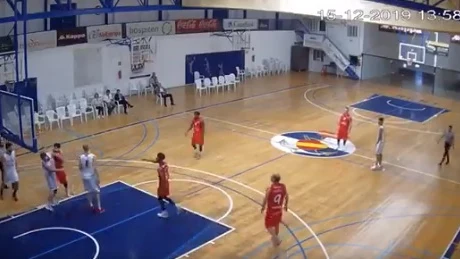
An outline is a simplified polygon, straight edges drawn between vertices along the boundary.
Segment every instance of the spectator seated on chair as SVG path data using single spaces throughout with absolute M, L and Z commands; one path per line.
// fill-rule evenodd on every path
M 103 98 L 100 97 L 98 93 L 95 93 L 92 102 L 92 106 L 93 106 L 96 108 L 97 112 L 97 117 L 100 118 L 100 117 L 104 117 L 104 109 L 103 104 L 104 106 Z
M 172 94 L 168 93 L 167 89 L 165 88 L 158 82 L 154 87 L 154 91 L 155 95 L 161 98 L 163 98 L 163 103 L 166 108 L 167 106 L 167 98 L 171 99 L 170 100 L 170 104 L 175 106 L 174 101 Z
M 131 108 L 135 107 L 129 103 L 126 99 L 124 95 L 121 93 L 119 89 L 117 89 L 117 91 L 115 95 L 114 96 L 114 100 L 119 104 L 123 105 L 125 115 L 126 113 L 127 115 L 127 107 Z
M 110 116 L 115 108 L 116 108 L 116 104 L 110 91 L 111 90 L 106 90 L 106 92 L 102 99 L 103 99 L 103 103 L 105 104 L 107 108 L 108 114 Z
M 154 90 L 159 84 L 160 86 L 160 84 L 155 72 L 154 71 L 149 79 L 149 84 Z

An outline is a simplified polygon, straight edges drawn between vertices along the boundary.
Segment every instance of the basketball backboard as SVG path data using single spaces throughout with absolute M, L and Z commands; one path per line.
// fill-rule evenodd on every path
M 424 64 L 425 62 L 425 47 L 423 46 L 416 45 L 404 43 L 400 43 L 399 46 L 399 51 L 398 55 L 400 60 L 408 61 L 409 59 L 412 62 L 420 64 Z

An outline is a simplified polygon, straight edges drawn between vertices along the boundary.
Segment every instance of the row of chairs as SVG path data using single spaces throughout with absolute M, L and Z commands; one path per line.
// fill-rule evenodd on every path
M 238 77 L 237 79 L 234 73 L 228 75 L 216 77 L 206 78 L 203 77 L 195 80 L 195 86 L 196 92 L 198 92 L 200 96 L 202 96 L 202 92 L 208 93 L 215 89 L 218 94 L 220 88 L 222 91 L 229 90 L 230 90 L 232 87 L 235 92 L 236 90 L 237 84 L 241 82 L 240 81 Z

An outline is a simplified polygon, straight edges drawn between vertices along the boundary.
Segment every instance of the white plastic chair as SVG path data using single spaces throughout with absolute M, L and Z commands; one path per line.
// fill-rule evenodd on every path
M 129 82 L 129 96 L 132 96 L 133 93 L 136 93 L 134 94 L 139 95 L 139 91 L 140 93 L 138 85 L 135 84 L 131 82 Z
M 93 116 L 93 118 L 96 118 L 96 113 L 94 107 L 90 106 L 88 106 L 88 102 L 87 99 L 83 98 L 79 99 L 79 105 L 81 114 L 84 116 L 86 123 L 88 120 L 88 114 Z
M 224 78 L 229 90 L 230 90 L 230 87 L 233 87 L 233 90 L 236 91 L 236 82 L 235 75 L 233 74 L 229 74 L 231 75 L 225 75 Z
M 211 80 L 208 78 L 204 78 L 203 84 L 206 89 L 208 89 L 211 93 L 213 88 L 214 89 L 215 89 L 215 85 L 211 84 Z
M 57 116 L 60 122 L 62 128 L 64 120 L 69 120 L 71 124 L 72 125 L 73 125 L 72 118 L 69 116 L 67 116 L 66 109 L 65 107 L 61 106 L 62 107 L 57 107 L 56 110 Z
M 223 88 L 223 85 L 219 84 L 218 79 L 217 77 L 213 77 L 211 78 L 212 84 L 212 86 L 216 88 L 218 94 L 219 91 L 219 88 Z M 225 89 L 221 90 L 224 91 L 224 90 Z
M 194 74 L 194 79 L 196 83 L 196 80 L 200 80 L 202 81 L 204 80 L 204 76 L 200 75 L 201 74 L 197 71 L 195 71 Z
M 45 113 L 45 115 L 49 124 L 49 125 L 51 131 L 52 129 L 53 122 L 57 122 L 56 123 L 59 129 L 60 128 L 62 127 L 61 122 L 57 114 L 54 110 L 47 110 Z
M 246 75 L 244 70 L 241 70 L 237 65 L 236 69 L 237 75 L 241 81 L 244 81 Z
M 201 98 L 202 95 L 202 91 L 208 92 L 207 91 L 207 89 L 203 84 L 201 79 L 197 79 L 196 81 L 195 79 L 195 87 L 197 93 L 198 91 Z
M 238 84 L 242 82 L 235 76 L 236 75 L 232 73 L 228 75 L 230 76 L 232 81 L 236 84 Z
M 154 94 L 154 88 L 149 84 L 148 80 L 139 80 L 138 84 L 139 90 L 140 88 L 143 94 L 144 95 L 148 95 L 149 92 L 153 94 Z
M 80 118 L 81 123 L 83 123 L 83 120 L 81 111 L 78 109 L 77 109 L 76 105 L 72 104 L 69 104 L 67 107 L 69 117 L 71 118 L 71 126 L 73 126 L 73 119 L 76 118 Z
M 41 126 L 46 124 L 46 120 L 45 116 L 41 115 L 37 112 L 34 112 L 34 125 L 38 127 L 39 131 L 41 130 Z
M 226 89 L 226 87 L 228 91 L 228 85 L 225 80 L 224 76 L 219 76 L 218 79 L 218 83 L 224 88 L 222 89 Z

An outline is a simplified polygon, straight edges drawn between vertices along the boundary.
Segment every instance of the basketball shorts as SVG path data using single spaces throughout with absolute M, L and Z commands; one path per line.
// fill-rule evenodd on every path
M 204 145 L 204 138 L 202 134 L 193 134 L 192 139 L 192 145 L 202 145 L 200 146 Z
M 19 181 L 19 176 L 17 172 L 15 171 L 9 171 L 5 170 L 4 175 L 4 177 L 3 182 L 8 185 Z
M 56 171 L 56 177 L 59 182 L 59 183 L 63 184 L 67 184 L 67 180 L 65 171 L 63 170 L 61 171 Z
M 85 191 L 90 192 L 100 192 L 100 188 L 97 180 L 95 176 L 90 178 L 84 179 L 83 178 L 83 183 Z
M 45 178 L 47 185 L 48 189 L 51 191 L 53 191 L 57 190 L 56 178 L 56 174 L 53 172 L 51 173 L 45 173 Z
M 448 153 L 451 147 L 451 144 L 447 142 L 445 142 L 444 145 L 445 152 Z
M 376 155 L 382 155 L 383 153 L 384 143 L 380 142 L 376 144 Z
M 348 130 L 344 129 L 339 129 L 337 136 L 337 139 L 346 140 L 348 139 Z
M 271 228 L 275 228 L 276 233 L 278 234 L 279 232 L 279 224 L 281 223 L 282 215 L 281 213 L 277 214 L 266 214 L 265 221 L 265 228 L 267 229 Z
M 159 188 L 158 186 L 157 192 L 157 196 L 160 198 L 165 198 L 169 196 L 170 194 L 169 190 L 169 186 L 160 186 Z

